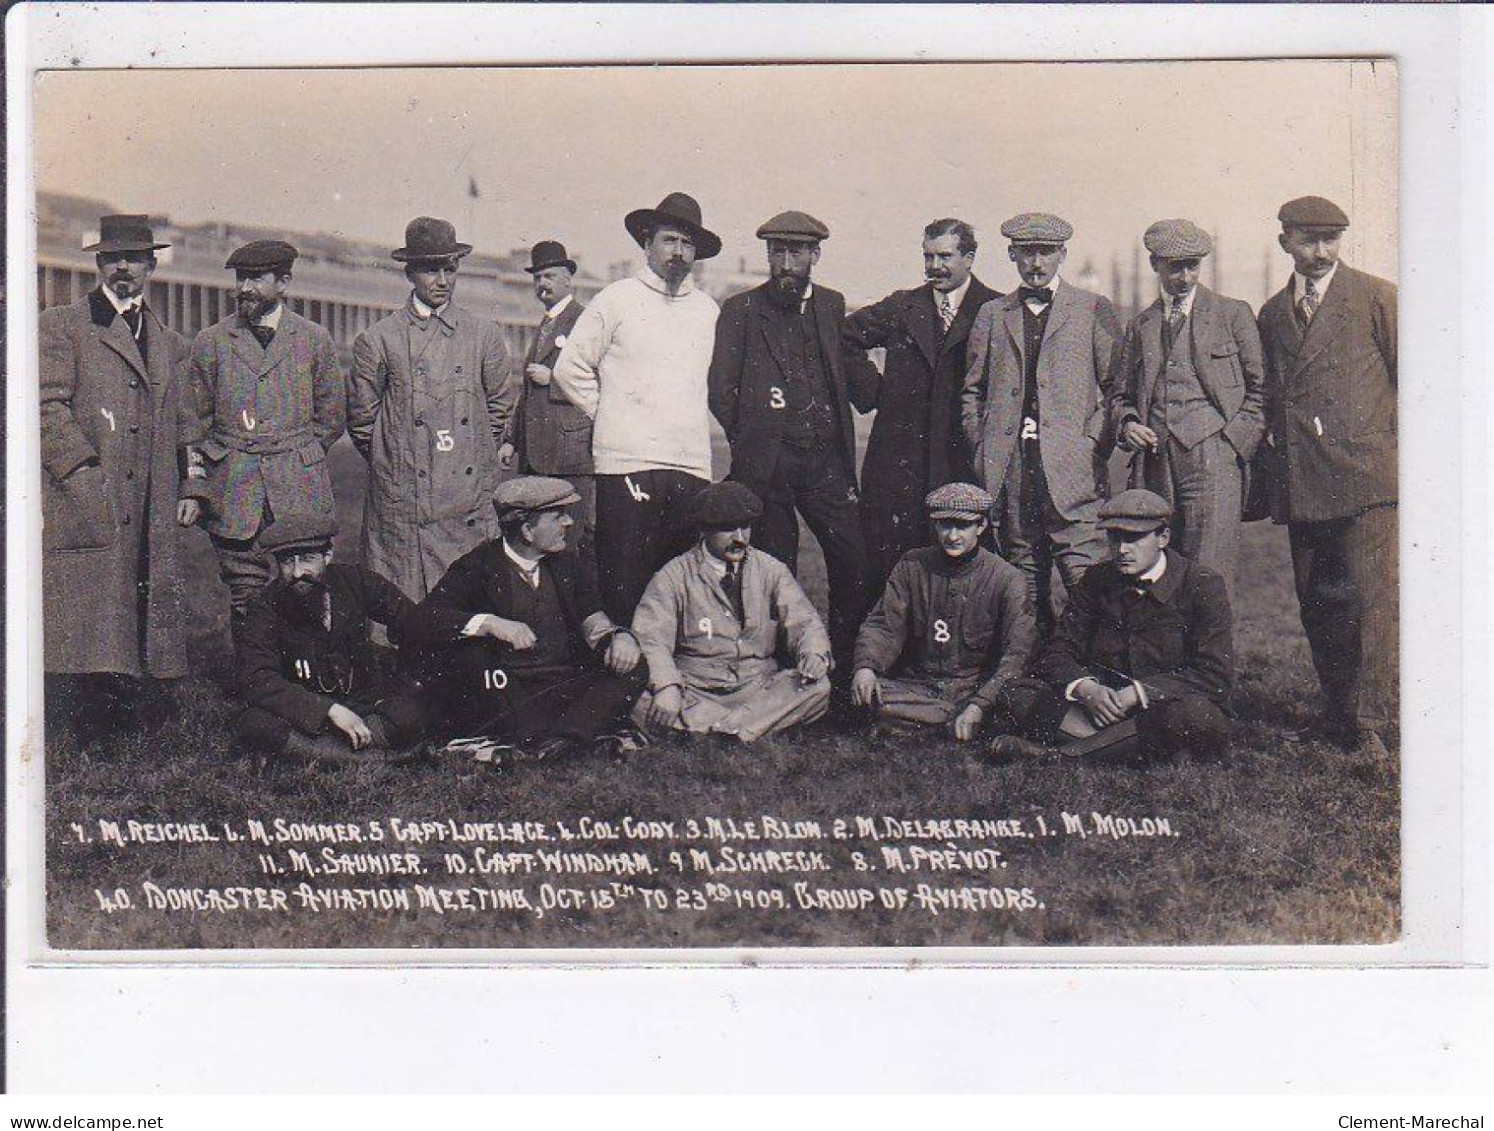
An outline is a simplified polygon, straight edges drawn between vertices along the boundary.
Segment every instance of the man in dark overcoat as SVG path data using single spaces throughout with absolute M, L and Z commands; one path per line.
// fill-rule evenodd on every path
M 898 291 L 848 316 L 845 331 L 846 343 L 855 350 L 885 349 L 885 361 L 880 374 L 864 353 L 848 362 L 849 394 L 859 412 L 876 412 L 861 471 L 863 524 L 869 560 L 868 593 L 880 593 L 893 567 L 906 551 L 931 542 L 923 502 L 929 490 L 949 482 L 973 481 L 972 455 L 960 428 L 960 397 L 965 371 L 967 338 L 980 307 L 1001 295 L 971 274 L 978 245 L 973 227 L 958 219 L 940 219 L 923 229 L 924 286 Z
M 1339 262 L 1340 240 L 1350 220 L 1335 203 L 1318 197 L 1303 197 L 1282 205 L 1280 244 L 1295 262 L 1291 282 L 1263 306 L 1258 321 L 1265 354 L 1268 439 L 1258 464 L 1269 478 L 1271 516 L 1288 527 L 1300 613 L 1327 706 L 1327 735 L 1376 759 L 1389 758 L 1383 741 L 1394 714 L 1398 677 L 1397 405 L 1397 291 L 1393 284 Z
M 44 310 L 39 318 L 45 668 L 50 705 L 82 723 L 107 724 L 130 721 L 141 706 L 149 714 L 164 702 L 151 681 L 139 685 L 136 677 L 175 678 L 187 673 L 184 590 L 178 528 L 197 520 L 197 503 L 181 498 L 180 399 L 188 347 L 184 338 L 164 325 L 145 299 L 146 285 L 156 266 L 155 251 L 169 245 L 155 241 L 146 215 L 110 215 L 101 219 L 99 240 L 86 249 L 95 253 L 100 283 L 74 304 Z
M 731 479 L 750 487 L 764 506 L 752 529 L 753 545 L 797 570 L 800 514 L 818 541 L 825 559 L 829 592 L 829 629 L 840 683 L 848 680 L 856 633 L 867 606 L 865 549 L 856 489 L 855 440 L 840 336 L 846 303 L 840 293 L 810 281 L 829 228 L 806 212 L 786 211 L 765 222 L 755 234 L 766 241 L 770 276 L 766 283 L 725 300 L 718 318 L 709 381 L 711 408 L 732 446 Z

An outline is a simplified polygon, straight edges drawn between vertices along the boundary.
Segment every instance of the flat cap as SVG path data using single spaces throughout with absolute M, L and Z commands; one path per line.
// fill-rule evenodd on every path
M 802 211 L 790 210 L 777 214 L 757 229 L 756 236 L 761 239 L 793 240 L 807 242 L 818 242 L 829 238 L 830 233 L 828 227 L 814 217 Z
M 930 519 L 953 518 L 988 518 L 995 501 L 986 491 L 975 485 L 962 482 L 944 484 L 927 494 L 924 501 Z
M 1314 196 L 1306 196 L 1286 202 L 1279 210 L 1278 219 L 1283 227 L 1335 228 L 1340 229 L 1349 227 L 1349 218 L 1340 207 L 1325 198 Z
M 279 555 L 302 551 L 324 550 L 331 547 L 335 531 L 335 521 L 332 516 L 323 514 L 294 514 L 285 518 L 275 520 L 260 534 L 259 543 L 262 550 L 272 555 Z
M 500 521 L 519 515 L 563 507 L 580 501 L 580 496 L 570 482 L 559 478 L 539 476 L 518 476 L 501 483 L 495 492 L 493 501 Z
M 1073 227 L 1060 217 L 1046 213 L 1021 213 L 1002 223 L 1000 233 L 1014 244 L 1063 244 L 1073 235 Z
M 710 484 L 698 492 L 691 506 L 691 513 L 696 525 L 704 527 L 732 528 L 750 524 L 762 515 L 762 503 L 756 494 L 743 484 L 731 480 Z
M 1157 529 L 1168 523 L 1173 513 L 1171 505 L 1158 494 L 1144 489 L 1134 488 L 1124 491 L 1103 503 L 1099 510 L 1099 528 L 1105 530 L 1116 530 L 1137 533 L 1146 533 Z
M 294 246 L 284 241 L 276 240 L 256 240 L 239 247 L 231 253 L 225 265 L 229 269 L 251 271 L 259 274 L 283 266 L 288 268 L 300 254 Z
M 1214 248 L 1211 235 L 1187 219 L 1167 219 L 1158 221 L 1150 226 L 1143 235 L 1143 243 L 1149 253 L 1163 259 L 1198 259 L 1209 255 Z

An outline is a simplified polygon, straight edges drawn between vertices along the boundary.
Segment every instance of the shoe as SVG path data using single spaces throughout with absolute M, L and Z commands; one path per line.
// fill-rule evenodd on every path
M 522 760 L 528 762 L 537 762 L 558 763 L 573 757 L 579 752 L 577 743 L 571 737 L 555 735 L 540 739 L 524 748 Z
M 594 740 L 593 749 L 601 756 L 621 762 L 627 761 L 633 754 L 646 748 L 651 745 L 651 738 L 639 728 L 629 724 L 617 731 L 601 735 Z
M 1048 759 L 1055 755 L 1055 751 L 1051 748 L 1018 735 L 1007 735 L 995 736 L 988 749 L 991 759 L 999 763 Z

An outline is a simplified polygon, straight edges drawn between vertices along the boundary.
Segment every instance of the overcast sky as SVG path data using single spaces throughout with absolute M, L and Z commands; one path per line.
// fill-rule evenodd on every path
M 124 210 L 165 213 L 180 221 L 226 219 L 398 244 L 407 219 L 422 213 L 450 218 L 463 239 L 496 253 L 554 236 L 593 272 L 637 253 L 622 227 L 623 214 L 679 189 L 698 197 L 729 263 L 763 264 L 755 227 L 780 209 L 800 207 L 832 229 L 816 276 L 860 301 L 921 280 L 920 227 L 937 216 L 954 215 L 972 221 L 984 241 L 976 271 L 1002 290 L 1015 282 L 997 230 L 1004 218 L 1024 209 L 1057 211 L 1076 227 L 1066 275 L 1092 260 L 1107 279 L 1112 251 L 1125 256 L 1147 223 L 1165 216 L 1187 216 L 1221 235 L 1222 264 L 1252 302 L 1281 201 L 1310 192 L 1333 197 L 1356 219 L 1347 254 L 1372 270 L 1394 277 L 1394 76 L 1389 64 L 1295 61 L 1270 63 L 1035 64 L 457 69 L 53 72 L 40 77 L 36 101 L 38 188 L 97 196 Z M 481 189 L 474 207 L 466 194 L 470 177 Z

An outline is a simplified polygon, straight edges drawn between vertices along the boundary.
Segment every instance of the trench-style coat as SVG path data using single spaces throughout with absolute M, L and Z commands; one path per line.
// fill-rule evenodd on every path
M 144 313 L 147 363 L 124 321 L 97 288 L 75 304 L 42 311 L 39 322 L 45 668 L 60 673 L 109 672 L 167 678 L 186 675 L 185 601 L 176 510 L 181 482 L 179 457 L 181 386 L 189 349 L 185 338 L 164 326 L 147 306 Z
M 407 305 L 357 336 L 349 392 L 349 433 L 370 466 L 362 535 L 363 563 L 419 602 L 435 587 L 451 564 L 478 545 L 499 535 L 492 496 L 503 475 L 498 450 L 507 441 L 520 388 L 498 325 L 454 303 L 423 320 Z
M 252 539 L 269 520 L 308 514 L 334 515 L 334 497 L 325 454 L 345 430 L 346 391 L 333 340 L 324 328 L 285 308 L 268 349 L 261 347 L 244 318 L 235 313 L 201 331 L 193 342 L 187 399 L 195 425 L 189 439 L 202 454 L 205 478 L 189 480 L 188 491 L 206 504 L 208 534 L 232 540 Z
M 594 470 L 591 449 L 592 419 L 572 404 L 553 379 L 545 386 L 534 385 L 528 378 L 527 372 L 522 374 L 522 397 L 518 407 L 514 432 L 517 465 L 521 470 L 549 476 L 590 475 Z M 552 322 L 539 328 L 527 354 L 525 364 L 537 363 L 553 370 L 563 347 L 585 306 L 575 297 Z

